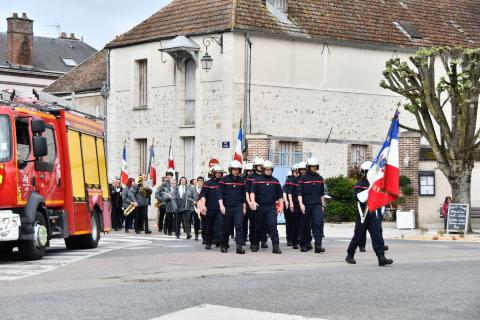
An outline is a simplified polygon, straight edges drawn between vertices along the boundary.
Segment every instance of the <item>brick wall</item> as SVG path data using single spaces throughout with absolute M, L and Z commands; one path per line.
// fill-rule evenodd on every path
M 418 133 L 410 132 L 402 132 L 399 136 L 399 145 L 400 175 L 406 176 L 410 178 L 412 186 L 414 190 L 412 196 L 405 197 L 405 204 L 403 205 L 404 209 L 415 210 L 418 219 L 418 199 L 419 201 L 418 192 L 419 194 L 418 185 L 419 157 L 420 155 L 420 136 Z
M 260 157 L 264 159 L 268 159 L 269 152 L 271 144 L 271 140 L 269 136 L 265 135 L 246 135 L 247 143 L 247 147 L 246 154 L 247 161 L 252 161 L 256 157 Z
M 33 62 L 33 21 L 28 18 L 26 14 L 24 14 L 20 17 L 15 12 L 12 17 L 7 18 L 7 36 L 8 40 L 7 57 L 8 61 L 13 64 L 27 66 L 32 66 Z

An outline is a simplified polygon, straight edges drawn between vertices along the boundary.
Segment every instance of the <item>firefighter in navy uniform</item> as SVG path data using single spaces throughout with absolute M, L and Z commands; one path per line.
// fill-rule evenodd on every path
M 300 239 L 301 251 L 304 252 L 308 251 L 308 240 L 312 229 L 315 241 L 315 253 L 322 253 L 326 251 L 322 246 L 322 233 L 324 221 L 324 217 L 323 210 L 325 206 L 324 189 L 324 179 L 318 174 L 319 166 L 319 161 L 315 158 L 309 158 L 306 163 L 307 173 L 303 176 L 301 176 L 298 182 L 298 195 L 299 205 L 302 213 L 301 220 L 301 232 Z
M 245 240 L 248 231 L 248 239 L 250 243 L 250 248 L 252 248 L 253 239 L 254 235 L 254 213 L 250 207 L 249 191 L 251 190 L 251 184 L 255 179 L 255 175 L 254 177 L 255 172 L 253 167 L 253 163 L 247 163 L 245 166 L 245 172 L 244 179 L 245 177 L 246 190 L 247 212 L 244 218 L 244 236 Z M 245 220 L 247 220 L 247 224 L 250 229 L 246 230 L 246 225 Z
M 241 175 L 242 169 L 242 165 L 238 160 L 233 160 L 230 164 L 228 169 L 229 173 L 220 180 L 218 192 L 219 199 L 220 211 L 223 216 L 223 234 L 221 251 L 227 254 L 230 231 L 232 224 L 235 228 L 235 241 L 237 246 L 236 251 L 237 254 L 244 254 L 243 243 L 244 239 L 243 232 L 243 218 L 246 213 L 246 188 L 244 179 Z
M 250 196 L 252 208 L 255 212 L 256 218 L 257 230 L 252 248 L 252 252 L 257 252 L 259 248 L 259 241 L 266 231 L 270 234 L 274 254 L 281 254 L 279 243 L 279 236 L 277 228 L 277 203 L 279 203 L 278 212 L 283 212 L 283 194 L 280 182 L 276 178 L 272 176 L 274 168 L 273 163 L 267 160 L 263 165 L 263 175 L 258 177 L 253 183 Z
M 297 193 L 298 179 L 299 175 L 298 168 L 298 164 L 292 165 L 292 176 L 286 184 L 286 191 L 289 202 L 290 218 L 291 227 L 290 225 L 290 238 L 292 242 L 292 249 L 299 249 L 299 234 L 300 226 L 299 222 L 300 220 L 301 212 L 298 201 Z
M 384 253 L 385 251 L 383 237 L 379 220 L 382 214 L 380 209 L 373 212 L 368 211 L 367 202 L 368 197 L 361 197 L 359 194 L 367 190 L 370 185 L 366 177 L 366 167 L 370 168 L 371 164 L 365 163 L 361 166 L 362 178 L 358 181 L 354 190 L 354 194 L 357 201 L 357 205 L 361 215 L 365 217 L 363 224 L 366 226 L 362 226 L 361 220 L 355 223 L 354 235 L 347 250 L 346 262 L 350 264 L 356 264 L 354 257 L 356 249 L 359 245 L 362 235 L 362 229 L 366 228 L 370 234 L 373 248 L 378 258 L 379 266 L 385 266 L 393 263 L 393 260 L 386 258 Z
M 251 189 L 253 181 L 262 175 L 262 168 L 264 161 L 261 157 L 255 157 L 253 160 L 253 167 L 254 173 L 246 179 L 247 195 L 247 203 L 249 208 L 251 209 L 251 204 L 250 197 Z M 250 232 L 252 235 L 256 234 L 255 225 L 255 213 L 252 211 L 250 211 L 250 224 L 251 228 Z M 268 249 L 267 240 L 268 238 L 266 230 L 263 230 L 263 235 L 260 240 L 262 249 Z
M 220 243 L 221 239 L 219 235 L 220 231 L 215 227 L 220 224 L 219 220 L 221 220 L 220 208 L 218 199 L 218 194 L 219 182 L 223 175 L 223 168 L 219 165 L 214 165 L 211 170 L 211 178 L 203 184 L 200 195 L 200 207 L 201 213 L 204 218 L 204 225 L 205 231 L 204 235 L 205 239 L 205 249 L 210 250 L 214 239 L 216 243 Z M 210 175 L 210 169 L 209 171 L 209 177 Z
M 289 189 L 291 188 L 291 182 L 293 178 L 293 170 L 289 170 L 285 182 L 282 189 L 283 193 L 284 207 L 284 213 L 286 230 L 286 234 L 287 246 L 293 246 L 292 226 L 293 212 L 293 204 L 291 204 L 288 198 Z

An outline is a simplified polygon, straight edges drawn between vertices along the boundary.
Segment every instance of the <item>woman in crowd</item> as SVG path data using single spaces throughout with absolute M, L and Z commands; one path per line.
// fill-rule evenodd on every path
M 187 235 L 187 239 L 191 239 L 191 224 L 190 220 L 192 211 L 194 211 L 194 203 L 195 197 L 194 192 L 191 186 L 187 184 L 187 179 L 184 177 L 180 177 L 180 184 L 177 189 L 177 195 L 178 193 L 177 202 L 177 212 L 175 221 L 176 233 L 176 237 L 179 238 L 180 236 L 180 226 L 183 221 L 183 230 Z
M 447 229 L 448 213 L 449 206 L 452 201 L 452 198 L 449 196 L 447 196 L 441 208 L 441 214 L 444 220 L 444 227 L 445 231 Z
M 172 178 L 169 183 L 161 194 L 161 198 L 162 202 L 165 206 L 166 215 L 165 220 L 165 224 L 164 228 L 168 228 L 168 235 L 171 236 L 173 232 L 168 227 L 172 225 L 177 211 L 177 200 L 178 196 L 177 189 L 177 184 L 176 180 Z
M 125 188 L 124 188 L 122 192 L 123 208 L 125 210 L 133 203 L 135 207 L 139 204 L 136 203 L 134 193 L 133 195 L 132 189 L 134 185 L 134 180 L 133 178 L 129 178 Z M 125 219 L 125 232 L 129 234 L 129 229 L 133 229 L 134 221 L 134 212 L 133 210 Z

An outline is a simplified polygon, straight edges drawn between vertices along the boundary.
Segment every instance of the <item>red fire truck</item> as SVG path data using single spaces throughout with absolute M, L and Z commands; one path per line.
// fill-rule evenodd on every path
M 27 260 L 42 259 L 52 238 L 63 238 L 68 249 L 84 249 L 97 247 L 102 232 L 111 231 L 109 192 L 105 152 L 103 124 L 94 117 L 58 105 L 38 100 L 39 95 L 35 92 L 35 98 L 17 97 L 14 92 L 0 92 L 0 254 L 10 254 L 14 247 L 18 247 L 21 257 Z

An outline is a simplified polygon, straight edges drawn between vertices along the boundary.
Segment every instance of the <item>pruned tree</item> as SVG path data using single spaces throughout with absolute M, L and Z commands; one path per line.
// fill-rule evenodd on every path
M 470 204 L 471 179 L 474 166 L 474 154 L 480 150 L 480 131 L 477 127 L 480 90 L 480 49 L 438 48 L 419 50 L 415 55 L 409 58 L 410 63 L 396 59 L 388 60 L 383 74 L 385 78 L 380 85 L 406 98 L 404 108 L 415 116 L 418 128 L 413 128 L 400 124 L 403 129 L 417 132 L 429 142 L 438 163 L 438 167 L 447 178 L 451 186 L 453 201 Z M 471 232 L 471 223 L 469 223 L 469 232 Z

